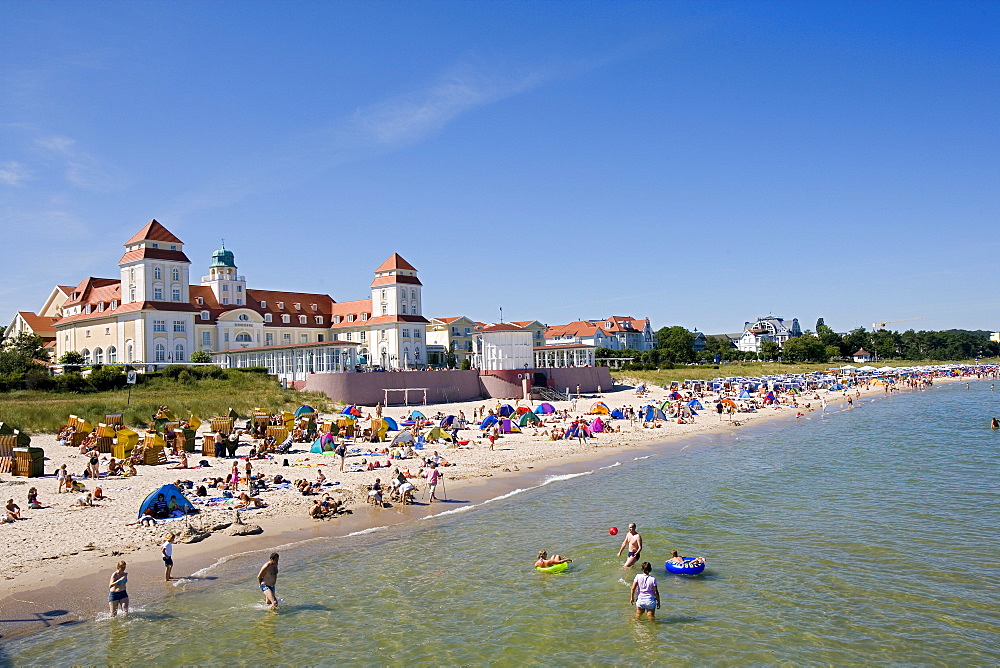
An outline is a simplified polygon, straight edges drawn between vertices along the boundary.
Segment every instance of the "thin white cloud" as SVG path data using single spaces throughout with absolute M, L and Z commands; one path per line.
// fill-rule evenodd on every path
M 392 98 L 357 111 L 348 124 L 348 130 L 377 145 L 395 147 L 411 144 L 439 131 L 460 115 L 481 106 L 493 103 L 524 92 L 545 81 L 548 77 L 540 71 L 498 77 L 464 68 L 445 75 L 438 83 L 425 89 Z
M 456 118 L 477 108 L 517 95 L 540 85 L 551 78 L 551 74 L 538 70 L 492 75 L 482 68 L 463 66 L 450 71 L 428 87 L 360 108 L 351 115 L 338 119 L 325 128 L 294 136 L 269 149 L 264 155 L 241 158 L 239 167 L 224 169 L 225 176 L 179 198 L 172 211 L 164 212 L 163 216 L 176 221 L 189 212 L 233 205 L 246 197 L 263 191 L 280 189 L 314 175 L 319 171 L 401 149 L 441 131 Z
M 17 187 L 22 185 L 33 177 L 33 172 L 24 165 L 16 161 L 7 161 L 0 164 L 0 184 Z
M 122 189 L 125 180 L 112 169 L 104 165 L 92 155 L 78 148 L 76 140 L 65 136 L 54 135 L 35 140 L 35 144 L 46 157 L 60 162 L 65 171 L 65 177 L 72 186 L 85 190 L 97 192 L 106 192 Z

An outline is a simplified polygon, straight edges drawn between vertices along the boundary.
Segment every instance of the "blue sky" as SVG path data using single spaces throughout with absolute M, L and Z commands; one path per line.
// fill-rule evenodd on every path
M 466 315 L 485 321 L 536 319 L 552 324 L 623 313 L 711 333 L 740 331 L 744 322 L 768 313 L 797 318 L 810 330 L 819 316 L 840 332 L 876 321 L 921 317 L 899 329 L 1000 329 L 1000 220 L 1000 3 L 393 2 L 8 2 L 0 5 L 0 219 L 4 250 L 0 273 L 0 320 L 5 325 L 17 310 L 38 310 L 54 284 L 75 284 L 87 276 L 115 277 L 123 241 L 154 217 L 183 240 L 198 277 L 223 237 L 252 288 L 330 293 L 338 302 L 366 297 L 373 267 L 396 251 L 420 269 L 426 316 Z

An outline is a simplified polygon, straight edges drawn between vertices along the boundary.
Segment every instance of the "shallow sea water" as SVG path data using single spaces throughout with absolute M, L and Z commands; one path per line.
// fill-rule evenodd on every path
M 1000 434 L 989 429 L 989 417 L 1000 414 L 1000 393 L 989 393 L 989 383 L 939 385 L 930 390 L 864 401 L 855 408 L 786 424 L 734 431 L 733 436 L 693 441 L 678 455 L 653 454 L 583 474 L 561 476 L 541 485 L 466 510 L 442 503 L 443 515 L 346 538 L 315 541 L 283 551 L 278 591 L 285 604 L 277 614 L 264 609 L 254 578 L 264 555 L 233 558 L 208 570 L 214 580 L 183 584 L 164 600 L 137 610 L 127 619 L 103 619 L 39 634 L 0 647 L 0 664 L 254 665 L 259 664 L 619 664 L 854 664 L 996 665 L 1000 660 L 1000 530 L 997 526 Z M 636 570 L 624 571 L 616 554 L 622 535 L 610 537 L 607 527 L 637 522 L 664 601 L 655 621 L 634 621 L 627 590 Z M 671 549 L 708 558 L 706 574 L 694 577 L 665 575 L 663 564 Z M 530 566 L 541 547 L 575 558 L 566 574 L 538 574 Z

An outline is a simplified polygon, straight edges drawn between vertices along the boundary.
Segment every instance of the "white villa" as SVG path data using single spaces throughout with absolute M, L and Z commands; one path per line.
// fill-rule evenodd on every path
M 803 335 L 797 319 L 793 318 L 789 324 L 783 318 L 771 315 L 757 319 L 754 323 L 746 322 L 743 334 L 736 343 L 737 349 L 742 351 L 759 353 L 761 344 L 765 341 L 776 341 L 780 347 L 790 338 Z

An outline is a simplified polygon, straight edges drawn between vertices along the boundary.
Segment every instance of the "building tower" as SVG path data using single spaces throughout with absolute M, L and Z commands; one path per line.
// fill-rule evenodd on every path
M 164 302 L 189 303 L 189 272 L 190 262 L 183 251 L 183 243 L 154 218 L 123 245 L 127 250 L 119 262 L 121 278 L 121 303 Z
M 417 276 L 417 270 L 398 254 L 394 253 L 375 270 L 375 278 L 371 284 L 372 294 L 372 325 L 371 340 L 379 342 L 375 360 L 385 368 L 399 368 L 406 369 L 423 366 L 426 360 L 424 346 L 427 321 L 422 315 L 422 285 Z
M 220 305 L 234 305 L 239 306 L 246 305 L 247 298 L 245 277 L 238 275 L 234 255 L 231 250 L 226 250 L 223 243 L 223 247 L 213 253 L 208 276 L 202 278 L 201 285 L 210 287 Z

